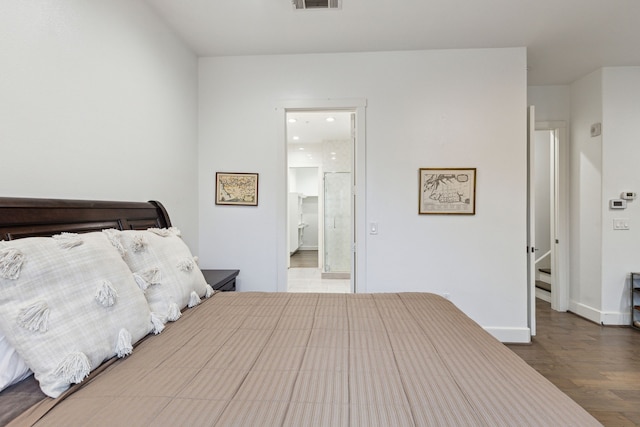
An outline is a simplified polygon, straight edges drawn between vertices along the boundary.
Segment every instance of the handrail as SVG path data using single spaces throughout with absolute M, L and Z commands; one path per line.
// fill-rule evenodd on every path
M 544 254 L 538 258 L 536 259 L 534 263 L 536 264 L 542 260 L 544 258 L 550 255 L 551 253 L 551 249 Z

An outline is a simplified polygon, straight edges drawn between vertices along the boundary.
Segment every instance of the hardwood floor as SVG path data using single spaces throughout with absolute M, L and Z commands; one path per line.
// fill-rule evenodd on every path
M 290 258 L 290 268 L 318 268 L 318 250 L 300 250 L 293 254 Z
M 511 344 L 507 346 L 589 412 L 606 426 L 640 426 L 640 332 L 627 327 L 603 327 L 570 313 L 561 313 L 551 310 L 550 304 L 538 299 L 536 303 L 537 307 L 537 334 L 531 345 Z

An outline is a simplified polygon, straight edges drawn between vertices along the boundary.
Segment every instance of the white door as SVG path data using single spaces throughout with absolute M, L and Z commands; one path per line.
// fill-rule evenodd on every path
M 527 235 L 527 287 L 528 309 L 528 325 L 530 330 L 531 336 L 535 336 L 536 332 L 535 301 L 535 181 L 534 177 L 535 163 L 535 111 L 533 106 L 529 106 L 527 116 L 527 137 L 528 159 L 527 181 L 528 181 L 527 197 L 528 201 L 527 214 L 527 222 L 528 226 Z

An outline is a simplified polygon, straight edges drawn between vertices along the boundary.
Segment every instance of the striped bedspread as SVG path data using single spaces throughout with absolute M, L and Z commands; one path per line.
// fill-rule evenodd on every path
M 115 361 L 55 401 L 48 398 L 14 421 L 14 425 L 63 426 L 86 425 L 179 426 L 599 426 L 594 418 L 445 299 L 432 294 L 414 293 L 382 294 L 312 294 L 223 292 L 187 311 L 159 335 L 146 338 L 126 359 Z

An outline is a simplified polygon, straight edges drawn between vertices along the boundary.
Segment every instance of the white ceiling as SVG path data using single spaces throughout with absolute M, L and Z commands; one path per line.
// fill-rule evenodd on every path
M 341 140 L 350 139 L 351 130 L 350 119 L 351 113 L 343 111 L 318 111 L 316 112 L 291 112 L 287 113 L 287 142 L 290 144 L 319 144 L 326 140 Z
M 567 84 L 603 66 L 640 65 L 640 0 L 342 0 L 342 10 L 318 10 L 294 11 L 290 0 L 147 0 L 199 56 L 257 55 L 462 48 L 528 47 L 529 85 Z

